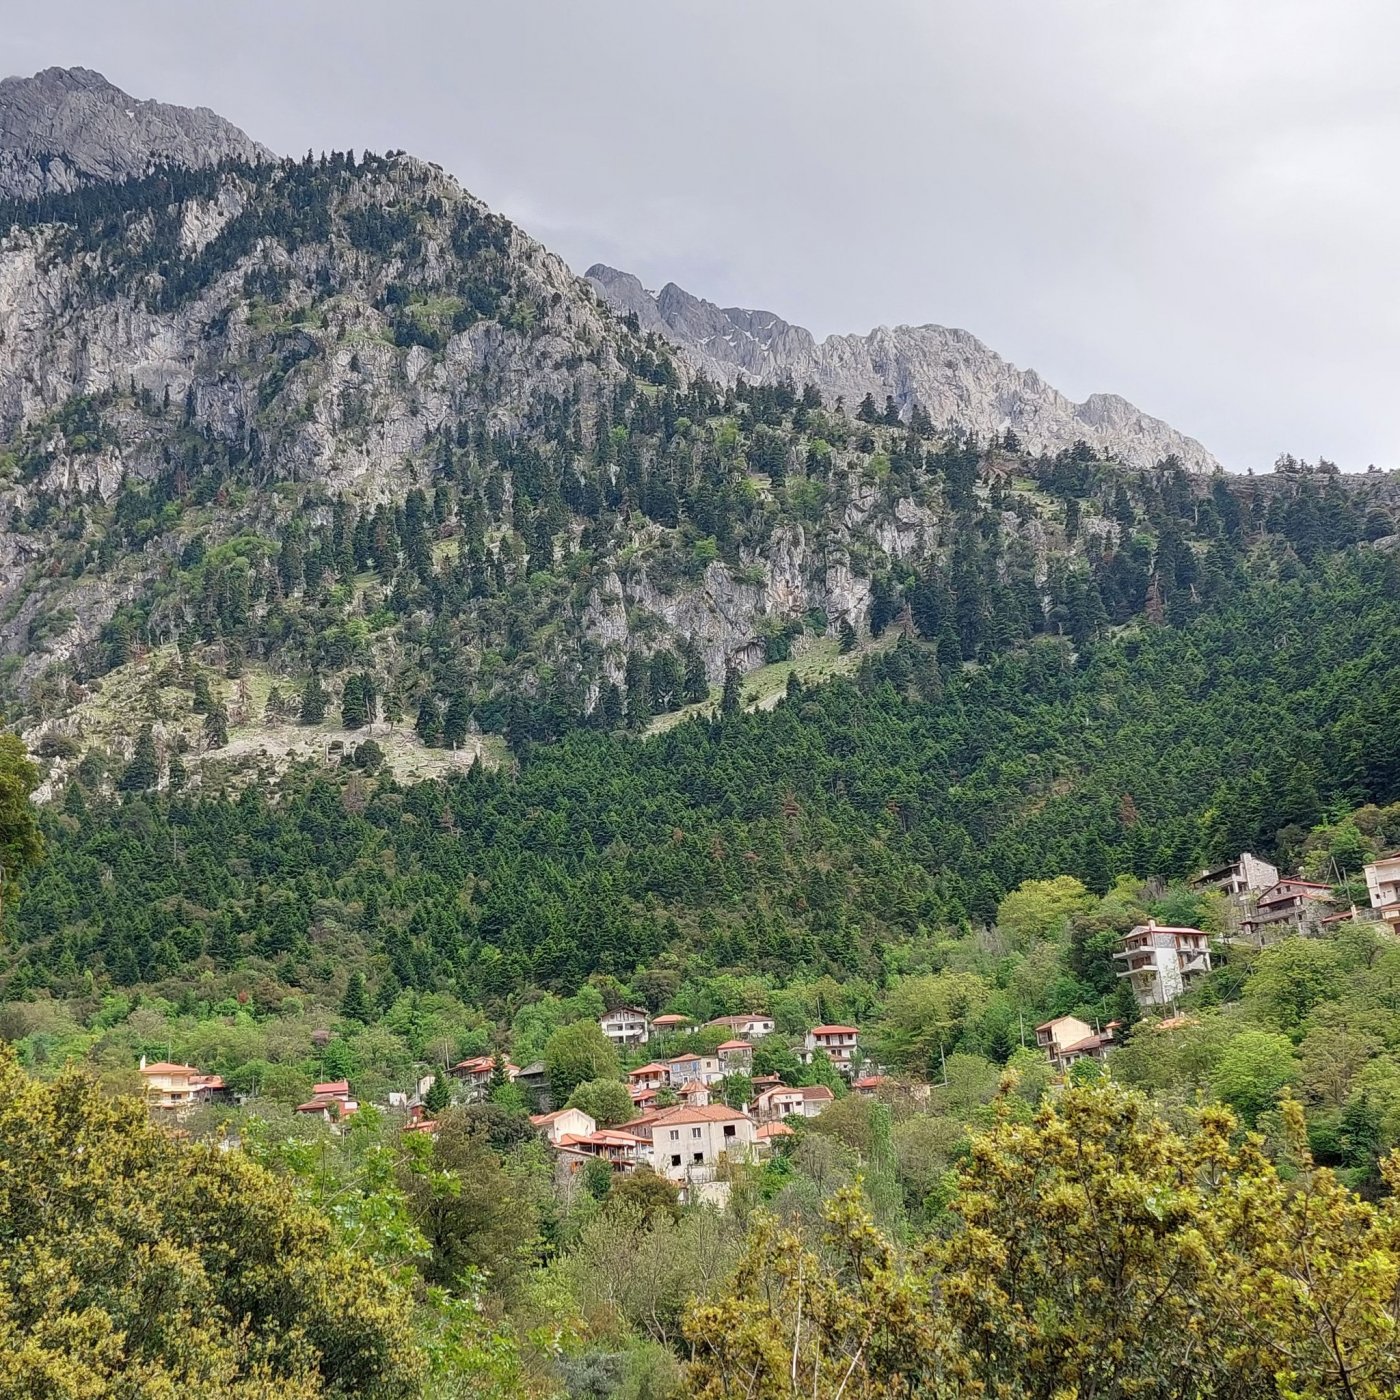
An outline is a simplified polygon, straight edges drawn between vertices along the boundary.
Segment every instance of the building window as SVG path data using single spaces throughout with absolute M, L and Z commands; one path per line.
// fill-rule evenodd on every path
M 704 1160 L 704 1156 L 703 1152 L 697 1152 L 693 1154 L 693 1163 L 698 1164 L 703 1164 Z
M 679 1141 L 679 1130 L 670 1130 L 669 1136 L 671 1141 Z
M 727 1138 L 734 1138 L 736 1130 L 733 1124 L 729 1125 L 725 1125 L 723 1129 L 723 1135 Z
M 681 1167 L 682 1161 L 680 1154 L 673 1154 L 671 1157 L 671 1165 L 674 1167 Z
M 691 1128 L 691 1135 L 693 1139 L 697 1139 L 701 1137 L 701 1128 L 697 1126 Z

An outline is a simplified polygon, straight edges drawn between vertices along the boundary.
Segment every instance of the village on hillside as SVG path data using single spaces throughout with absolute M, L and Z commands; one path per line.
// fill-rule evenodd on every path
M 559 1180 L 566 1184 L 586 1168 L 623 1175 L 647 1168 L 676 1186 L 680 1200 L 724 1205 L 729 1193 L 728 1168 L 771 1153 L 776 1140 L 794 1135 L 796 1121 L 815 1118 L 847 1092 L 871 1097 L 900 1092 L 916 1103 L 926 1101 L 934 1085 L 897 1080 L 866 1052 L 859 1026 L 821 1023 L 784 1047 L 798 1075 L 755 1071 L 755 1047 L 778 1034 L 775 1019 L 762 1011 L 721 1016 L 700 1023 L 677 1011 L 652 1014 L 643 1006 L 621 1005 L 605 1011 L 596 1024 L 624 1067 L 617 1089 L 627 1107 L 606 1123 L 577 1103 L 558 1102 L 544 1061 L 517 1066 L 504 1052 L 471 1057 L 420 1076 L 410 1088 L 389 1094 L 385 1109 L 402 1114 L 404 1132 L 435 1133 L 437 1113 L 452 1103 L 483 1103 L 504 1085 L 516 1085 L 533 1111 L 529 1120 L 553 1148 Z M 1146 920 L 1120 936 L 1113 958 L 1139 1009 L 1165 1028 L 1178 1022 L 1177 1003 L 1212 967 L 1212 941 L 1262 948 L 1285 937 L 1324 938 L 1351 921 L 1400 932 L 1400 850 L 1364 867 L 1369 905 L 1340 907 L 1332 885 L 1281 875 L 1275 866 L 1247 852 L 1227 864 L 1201 872 L 1192 886 L 1224 895 L 1227 927 L 1223 934 Z M 1033 1027 L 1034 1043 L 1062 1081 L 1080 1061 L 1104 1062 L 1114 1051 L 1120 1023 L 1114 1019 L 1097 1026 L 1067 1014 Z M 200 1104 L 233 1099 L 222 1078 L 184 1064 L 142 1061 L 141 1072 L 150 1109 L 172 1122 Z M 296 1113 L 340 1131 L 360 1107 L 347 1078 L 317 1083 Z

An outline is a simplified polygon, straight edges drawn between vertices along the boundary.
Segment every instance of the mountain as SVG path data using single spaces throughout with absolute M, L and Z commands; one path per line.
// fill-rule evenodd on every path
M 969 430 L 987 440 L 1012 430 L 1031 451 L 1058 452 L 1081 440 L 1128 465 L 1148 468 L 1173 455 L 1191 472 L 1220 471 L 1220 464 L 1201 444 L 1114 394 L 1094 394 L 1078 405 L 1043 381 L 1034 370 L 1018 370 L 966 331 L 932 325 L 881 327 L 866 335 L 834 335 L 818 343 L 811 333 L 771 312 L 719 307 L 670 283 L 653 295 L 633 275 L 597 263 L 585 275 L 620 315 L 634 314 L 641 329 L 656 331 L 677 346 L 695 367 L 728 383 L 741 375 L 758 382 L 814 383 L 828 398 L 840 397 L 852 408 L 868 394 L 882 410 L 888 395 L 906 416 L 918 404 L 939 427 Z
M 26 198 L 73 189 L 87 183 L 144 174 L 157 164 L 175 164 L 194 167 L 232 159 L 249 163 L 273 159 L 273 153 L 208 108 L 188 108 L 134 98 L 89 69 L 51 67 L 29 78 L 11 77 L 0 81 L 0 198 Z
M 184 164 L 0 203 L 0 628 L 0 700 L 48 765 L 52 795 L 83 765 L 115 782 L 141 737 L 142 764 L 174 784 L 180 754 L 210 755 L 246 770 L 354 750 L 371 733 L 396 773 L 421 777 L 506 752 L 557 741 L 574 729 L 654 731 L 742 689 L 744 704 L 775 705 L 795 667 L 807 678 L 853 671 L 900 635 L 930 643 L 944 668 L 986 662 L 1046 636 L 1087 647 L 1116 626 L 1187 618 L 1217 597 L 1251 550 L 1287 560 L 1394 534 L 1394 479 L 1277 474 L 1264 480 L 1134 468 L 1082 441 L 1051 454 L 940 430 L 927 412 L 854 414 L 818 386 L 701 375 L 656 328 L 711 314 L 677 293 L 619 316 L 556 257 L 432 166 L 407 155 Z M 746 333 L 771 345 L 800 344 L 806 333 L 754 316 Z

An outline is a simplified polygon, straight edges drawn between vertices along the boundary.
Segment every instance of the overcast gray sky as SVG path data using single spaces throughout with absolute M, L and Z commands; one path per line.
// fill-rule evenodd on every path
M 0 0 L 0 71 L 26 74 L 51 64 L 92 66 L 137 96 L 213 107 L 277 150 L 403 148 L 435 160 L 582 270 L 597 259 L 634 271 L 651 287 L 670 279 L 717 302 L 771 309 L 822 334 L 904 322 L 962 326 L 1075 397 L 1114 390 L 1199 438 L 1231 467 L 1265 469 L 1282 449 L 1352 467 L 1400 465 L 1395 379 L 1400 363 L 1400 81 L 1400 6 L 1393 0 L 756 0 L 446 0 L 193 3 L 188 0 Z

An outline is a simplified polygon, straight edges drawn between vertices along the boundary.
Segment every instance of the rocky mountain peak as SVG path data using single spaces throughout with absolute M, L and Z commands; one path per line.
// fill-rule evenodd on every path
M 190 108 L 132 97 L 97 72 L 84 68 L 50 67 L 28 78 L 12 77 L 0 81 L 0 197 L 27 199 L 70 190 L 94 181 L 118 180 L 144 173 L 157 163 L 197 167 L 232 158 L 251 162 L 274 159 L 274 154 L 208 108 Z
M 616 311 L 635 314 L 643 331 L 653 330 L 669 339 L 698 370 L 727 383 L 741 376 L 759 382 L 813 383 L 830 399 L 841 397 L 852 407 L 869 393 L 881 407 L 890 396 L 906 415 L 920 404 L 938 425 L 974 431 L 984 438 L 1012 429 L 1031 450 L 1059 451 L 1081 440 L 1133 467 L 1151 467 L 1173 454 L 1190 470 L 1210 473 L 1221 465 L 1200 443 L 1114 394 L 1095 394 L 1077 404 L 1045 382 L 1038 373 L 1009 364 L 966 330 L 935 325 L 879 327 L 867 334 L 834 335 L 820 342 L 808 331 L 769 311 L 717 306 L 669 282 L 658 294 L 647 291 L 636 277 L 598 263 L 586 272 L 587 279 Z

